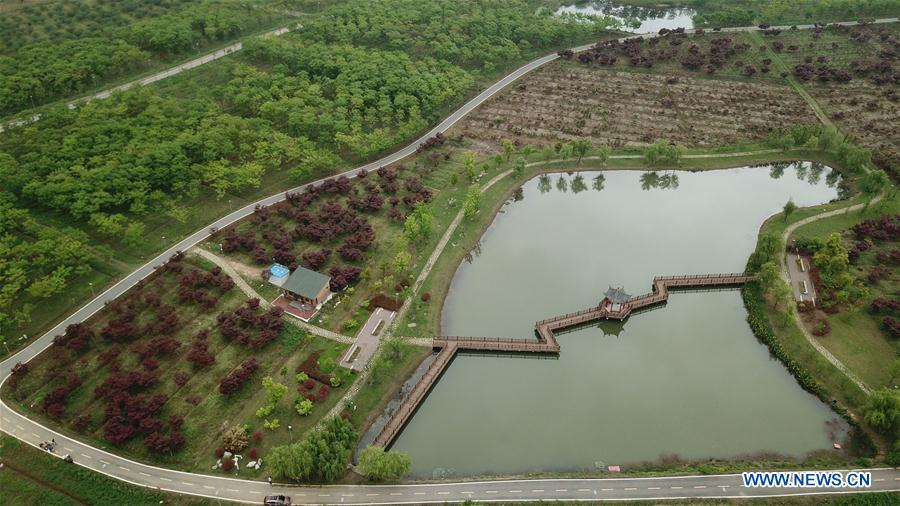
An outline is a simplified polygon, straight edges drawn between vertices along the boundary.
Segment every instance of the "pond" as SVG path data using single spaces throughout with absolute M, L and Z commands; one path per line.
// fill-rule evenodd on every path
M 661 28 L 673 29 L 681 27 L 689 29 L 693 27 L 692 17 L 695 13 L 692 9 L 672 7 L 664 5 L 649 7 L 636 6 L 607 0 L 598 0 L 596 1 L 584 1 L 561 7 L 557 10 L 557 14 L 562 13 L 577 13 L 589 15 L 596 15 L 612 17 L 626 22 L 625 31 L 636 33 L 657 33 Z
M 559 359 L 460 354 L 450 366 L 392 447 L 411 454 L 414 475 L 438 477 L 582 469 L 655 460 L 663 456 L 732 458 L 764 451 L 796 456 L 828 447 L 841 436 L 835 414 L 815 397 L 802 390 L 787 371 L 750 332 L 738 290 L 707 292 L 676 292 L 665 307 L 634 315 L 623 323 L 604 323 L 561 334 Z M 546 175 L 527 182 L 499 213 L 470 260 L 459 267 L 444 306 L 442 335 L 533 338 L 534 321 L 596 305 L 609 286 L 621 286 L 632 295 L 648 292 L 653 276 L 741 271 L 754 247 L 759 225 L 791 199 L 800 207 L 826 202 L 837 197 L 838 174 L 819 164 L 802 163 L 706 172 L 667 172 L 613 171 Z

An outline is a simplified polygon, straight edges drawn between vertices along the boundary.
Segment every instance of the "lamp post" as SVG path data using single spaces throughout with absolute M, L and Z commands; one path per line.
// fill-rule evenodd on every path
M 291 443 L 292 443 L 293 439 L 292 438 L 292 425 L 288 425 L 287 427 L 289 431 Z
M 91 282 L 89 282 L 89 286 L 91 290 L 92 296 L 93 297 L 95 297 L 95 293 L 93 287 L 93 283 Z

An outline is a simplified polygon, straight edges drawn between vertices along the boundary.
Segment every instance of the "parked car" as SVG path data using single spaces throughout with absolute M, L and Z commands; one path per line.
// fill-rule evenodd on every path
M 264 506 L 291 506 L 291 497 L 282 495 L 272 495 L 270 496 L 266 496 L 264 502 Z

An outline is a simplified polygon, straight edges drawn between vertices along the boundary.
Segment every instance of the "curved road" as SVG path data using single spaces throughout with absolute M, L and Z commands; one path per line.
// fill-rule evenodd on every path
M 526 480 L 383 486 L 351 486 L 293 487 L 283 486 L 269 487 L 262 482 L 175 471 L 134 462 L 59 434 L 27 418 L 0 401 L 0 430 L 34 446 L 52 437 L 59 443 L 60 453 L 71 453 L 78 464 L 130 483 L 180 493 L 256 503 L 268 492 L 285 493 L 294 497 L 295 503 L 318 503 L 329 502 L 364 503 L 439 502 L 470 499 L 494 501 L 509 500 L 547 500 L 652 499 L 690 497 L 738 497 L 755 495 L 808 494 L 813 490 L 765 489 L 741 489 L 738 475 L 628 479 Z M 151 273 L 178 251 L 185 251 L 209 237 L 213 228 L 222 229 L 252 214 L 256 208 L 272 205 L 286 199 L 284 192 L 257 201 L 227 215 L 186 237 L 100 294 L 39 338 L 0 364 L 0 386 L 7 379 L 12 368 L 17 362 L 27 362 L 51 345 L 53 337 L 62 333 L 67 325 L 84 321 Z M 438 133 L 443 133 L 471 111 L 525 74 L 558 58 L 556 54 L 550 54 L 522 66 L 489 87 L 461 107 L 424 135 L 404 148 L 380 159 L 337 175 L 352 177 L 361 169 L 371 170 L 399 161 L 414 153 L 419 144 Z M 888 469 L 878 471 L 873 490 L 900 490 L 900 471 Z M 722 28 L 722 32 L 758 31 L 757 27 Z M 321 184 L 323 179 L 291 189 L 288 193 L 304 190 L 307 186 Z M 876 23 L 896 23 L 898 18 L 878 19 Z M 572 49 L 577 52 L 589 49 L 591 44 Z M 811 29 L 814 25 L 801 25 L 799 29 Z M 839 24 L 849 26 L 857 22 L 844 22 Z

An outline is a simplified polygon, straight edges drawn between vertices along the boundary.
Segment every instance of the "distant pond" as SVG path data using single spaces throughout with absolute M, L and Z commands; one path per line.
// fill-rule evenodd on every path
M 674 29 L 680 27 L 688 29 L 693 28 L 692 16 L 696 13 L 693 9 L 664 6 L 646 7 L 631 5 L 625 3 L 606 0 L 576 2 L 558 9 L 557 13 L 565 12 L 607 16 L 624 21 L 631 21 L 624 30 L 636 33 L 657 33 L 661 28 Z
M 829 407 L 801 389 L 780 362 L 751 334 L 739 291 L 675 293 L 665 307 L 635 315 L 623 323 L 602 323 L 559 335 L 562 351 L 557 360 L 485 355 L 461 355 L 454 361 L 392 447 L 411 454 L 415 476 L 437 477 L 584 469 L 658 459 L 663 456 L 731 458 L 765 451 L 796 456 L 827 447 L 842 437 L 843 426 Z M 836 198 L 839 175 L 821 164 L 800 163 L 705 172 L 590 171 L 540 176 L 526 183 L 505 206 L 484 235 L 479 248 L 457 270 L 443 310 L 443 335 L 533 337 L 534 321 L 596 305 L 609 285 L 622 287 L 632 295 L 648 292 L 653 276 L 741 271 L 754 247 L 760 224 L 791 198 L 799 207 L 823 203 Z

